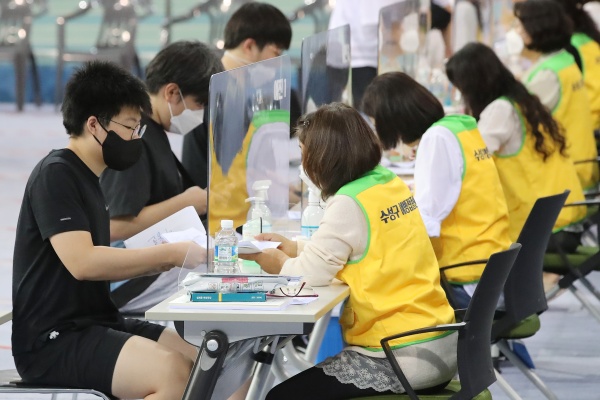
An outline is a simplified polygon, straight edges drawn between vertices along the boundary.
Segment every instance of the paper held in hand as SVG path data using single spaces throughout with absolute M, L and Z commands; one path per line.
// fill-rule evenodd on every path
M 188 231 L 192 232 L 196 236 L 184 240 L 194 240 L 201 246 L 206 247 L 206 232 L 197 213 L 193 207 L 189 206 L 162 220 L 141 232 L 124 241 L 126 248 L 139 248 L 152 246 L 166 242 L 165 236 L 175 232 Z M 203 237 L 204 242 L 199 238 Z
M 262 241 L 253 240 L 249 241 L 240 241 L 238 244 L 238 254 L 252 254 L 259 253 L 266 249 L 275 249 L 282 243 L 280 242 Z

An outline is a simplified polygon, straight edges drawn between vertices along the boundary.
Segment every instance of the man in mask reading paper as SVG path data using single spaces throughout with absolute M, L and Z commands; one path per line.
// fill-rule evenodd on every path
M 141 157 L 132 167 L 124 171 L 107 169 L 103 174 L 100 181 L 110 212 L 110 234 L 113 245 L 122 247 L 121 241 L 129 238 L 169 216 L 186 207 L 193 206 L 200 216 L 205 214 L 207 206 L 207 192 L 194 184 L 172 152 L 166 131 L 184 135 L 203 123 L 204 108 L 208 101 L 208 90 L 211 76 L 222 71 L 223 67 L 217 55 L 204 43 L 183 41 L 172 44 L 160 51 L 146 68 L 146 82 L 152 106 L 152 113 L 142 115 L 141 125 L 146 127 L 142 137 L 143 145 Z M 165 274 L 138 278 L 111 284 L 111 297 L 122 312 L 143 312 L 168 296 L 177 277 L 175 270 Z

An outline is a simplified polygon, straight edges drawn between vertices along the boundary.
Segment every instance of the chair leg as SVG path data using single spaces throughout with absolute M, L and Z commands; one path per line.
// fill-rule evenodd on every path
M 25 99 L 26 73 L 26 57 L 22 54 L 16 54 L 14 59 L 15 81 L 15 90 L 16 102 L 18 111 L 22 111 L 24 106 Z
M 519 369 L 544 395 L 547 399 L 552 400 L 559 400 L 556 396 L 537 375 L 522 362 L 510 349 L 507 342 L 504 340 L 499 340 L 497 344 L 503 354 L 507 357 L 509 361 Z
M 580 302 L 592 315 L 599 323 L 600 321 L 600 311 L 589 302 L 579 291 L 573 284 L 569 288 L 570 291 Z
M 498 385 L 508 396 L 511 400 L 523 400 L 518 394 L 508 383 L 500 373 L 499 371 L 495 369 L 495 373 Z
M 581 284 L 585 286 L 588 291 L 591 292 L 600 302 L 600 293 L 592 284 L 587 278 L 588 277 L 584 276 L 578 279 L 581 283 Z
M 62 101 L 63 91 L 63 87 L 62 80 L 64 65 L 64 61 L 61 54 L 59 54 L 57 62 L 56 74 L 55 85 L 55 107 L 58 111 L 60 105 Z
M 39 71 L 38 70 L 36 61 L 34 56 L 32 52 L 29 52 L 29 60 L 31 64 L 32 75 L 33 79 L 34 99 L 35 103 L 38 107 L 42 105 L 41 91 Z

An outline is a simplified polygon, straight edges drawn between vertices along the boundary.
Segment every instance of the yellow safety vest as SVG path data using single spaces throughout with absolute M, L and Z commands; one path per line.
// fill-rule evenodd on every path
M 545 60 L 528 75 L 525 81 L 530 82 L 540 70 L 551 70 L 557 75 L 561 86 L 561 96 L 559 102 L 552 111 L 553 117 L 565 128 L 569 156 L 575 162 L 583 160 L 597 159 L 597 151 L 593 131 L 593 124 L 589 101 L 581 73 L 578 68 L 573 57 L 566 50 L 562 50 L 555 55 Z M 588 189 L 594 187 L 598 181 L 599 171 L 597 162 L 574 164 L 583 189 Z
M 366 219 L 368 228 L 368 238 L 365 251 L 361 259 L 348 262 L 336 277 L 350 286 L 350 295 L 342 312 L 340 320 L 345 341 L 351 345 L 361 346 L 374 351 L 381 351 L 380 340 L 384 337 L 403 331 L 454 322 L 454 313 L 440 284 L 438 265 L 423 222 L 415 201 L 409 189 L 393 172 L 379 166 L 362 177 L 342 187 L 336 194 L 348 196 L 355 200 L 362 210 Z M 436 332 L 401 338 L 391 343 L 394 349 L 443 337 L 449 333 Z
M 600 129 L 600 45 L 588 36 L 582 33 L 574 33 L 571 38 L 571 44 L 578 50 L 582 63 L 582 74 L 590 103 L 590 107 L 592 114 L 594 129 Z
M 508 211 L 503 191 L 495 164 L 481 136 L 474 118 L 464 115 L 448 115 L 431 126 L 443 126 L 453 133 L 461 148 L 463 156 L 463 173 L 461 190 L 456 204 L 451 212 L 441 223 L 440 237 L 431 239 L 440 267 L 476 260 L 489 258 L 493 253 L 508 249 L 510 245 Z M 456 268 L 445 271 L 445 275 L 450 283 L 461 284 L 478 282 L 485 265 L 476 265 Z
M 520 118 L 522 130 L 522 139 L 521 146 L 518 151 L 512 154 L 494 154 L 494 159 L 507 202 L 510 222 L 510 239 L 515 243 L 529 214 L 537 198 L 558 194 L 570 189 L 567 203 L 585 200 L 584 194 L 572 161 L 567 157 L 563 157 L 558 150 L 554 148 L 551 139 L 544 133 L 545 138 L 544 145 L 552 152 L 545 161 L 540 153 L 535 150 L 535 138 L 531 132 L 530 126 L 525 119 L 518 106 L 511 101 Z M 557 232 L 570 225 L 578 222 L 586 216 L 586 206 L 563 208 L 554 226 L 554 231 Z
M 211 145 L 211 153 L 208 206 L 208 219 L 210 235 L 214 235 L 220 228 L 220 221 L 224 219 L 233 220 L 235 227 L 243 225 L 246 221 L 250 204 L 245 202 L 249 195 L 247 189 L 247 158 L 254 134 L 263 126 L 270 123 L 281 122 L 289 123 L 289 112 L 285 110 L 268 110 L 256 112 L 254 115 L 242 144 L 241 150 L 235 156 L 226 174 L 219 163 L 214 150 L 213 134 L 210 135 Z

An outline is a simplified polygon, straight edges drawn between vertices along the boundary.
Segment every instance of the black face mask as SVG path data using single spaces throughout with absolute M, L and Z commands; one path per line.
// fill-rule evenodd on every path
M 141 155 L 143 145 L 141 139 L 123 140 L 116 132 L 112 131 L 107 131 L 107 136 L 103 143 L 102 143 L 94 136 L 97 142 L 101 145 L 102 149 L 103 159 L 108 168 L 119 171 L 121 171 L 131 167 L 138 161 Z

